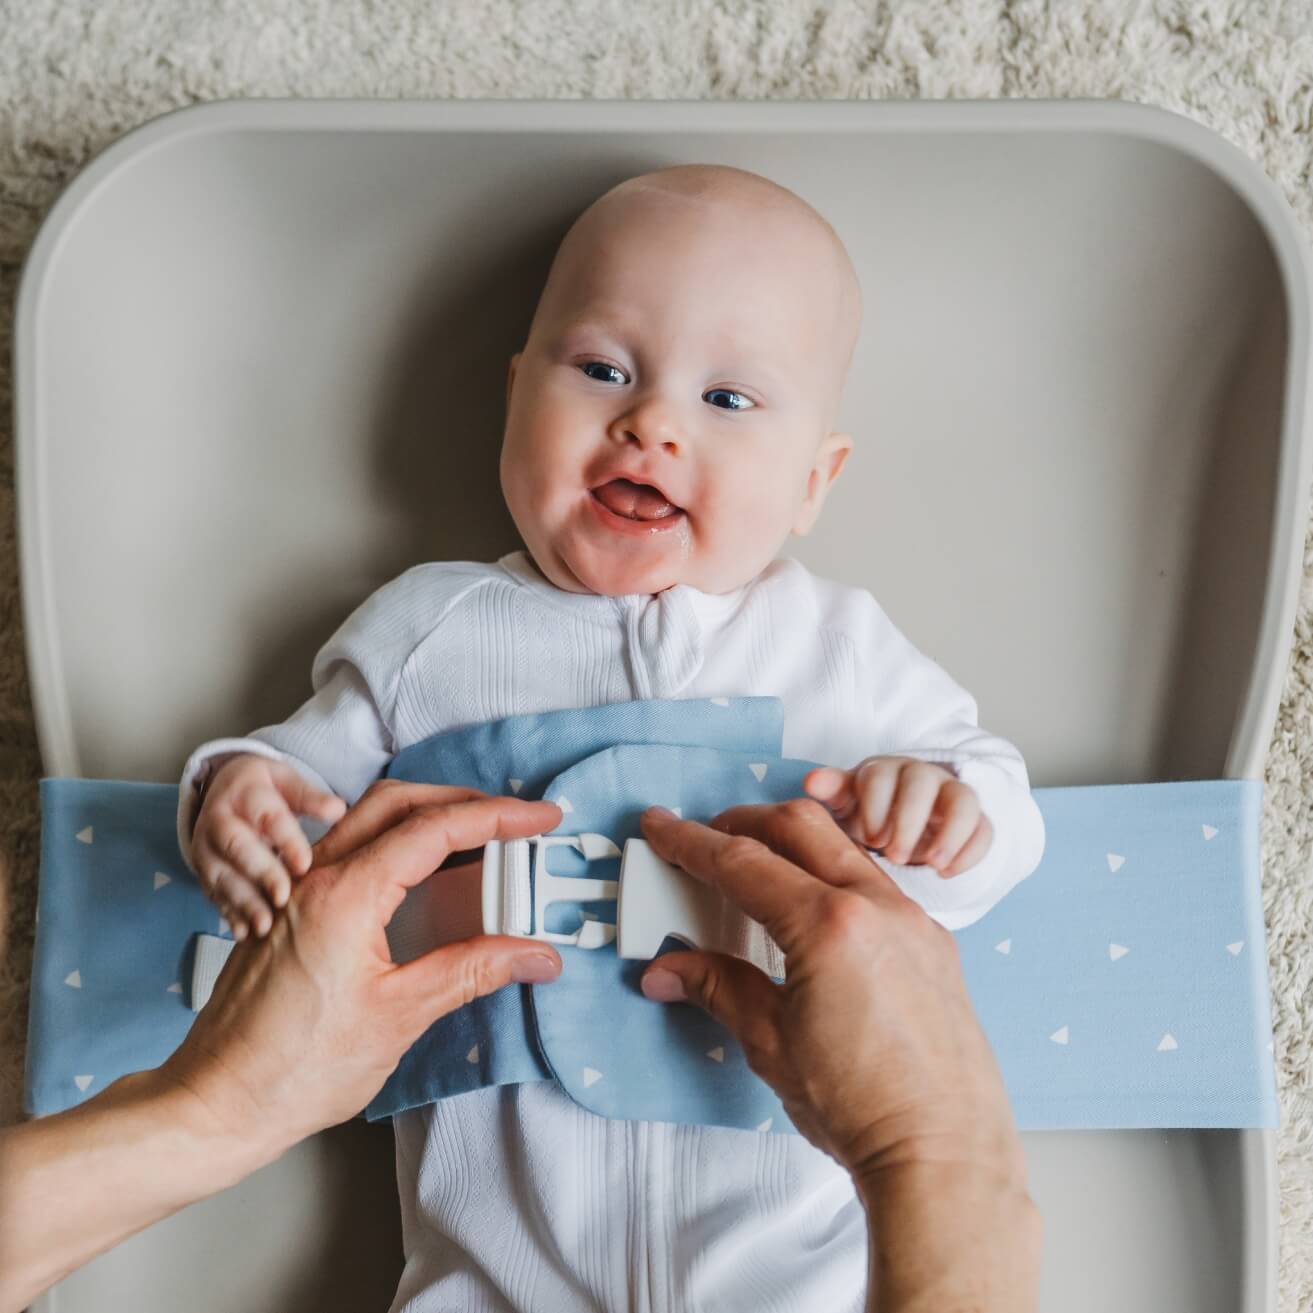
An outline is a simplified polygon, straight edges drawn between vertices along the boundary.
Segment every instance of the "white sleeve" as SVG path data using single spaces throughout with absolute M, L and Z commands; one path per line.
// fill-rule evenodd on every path
M 871 679 L 875 721 L 873 740 L 867 755 L 894 755 L 914 757 L 946 767 L 977 793 L 983 813 L 993 825 L 994 837 L 985 855 L 971 869 L 947 880 L 930 867 L 895 865 L 872 853 L 873 859 L 940 924 L 953 931 L 977 921 L 1038 866 L 1044 850 L 1044 824 L 1031 792 L 1025 763 L 1014 745 L 979 728 L 976 701 L 939 666 L 919 651 L 895 626 L 869 593 L 844 589 L 845 624 Z
M 361 671 L 344 661 L 301 707 L 284 723 L 265 727 L 244 738 L 227 738 L 210 741 L 197 748 L 185 763 L 180 784 L 177 827 L 180 850 L 190 865 L 190 841 L 204 788 L 214 770 L 229 754 L 246 753 L 263 756 L 292 765 L 311 785 L 342 797 L 350 806 L 381 775 L 393 753 L 390 734 Z
M 352 806 L 382 773 L 396 750 L 394 732 L 398 693 L 410 656 L 461 596 L 488 576 L 490 568 L 479 563 L 431 563 L 412 568 L 374 593 L 354 611 L 317 654 L 311 671 L 312 696 L 285 722 L 257 730 L 247 737 L 218 739 L 202 744 L 187 760 L 180 783 L 177 828 L 180 851 L 186 859 L 204 785 L 220 759 L 232 753 L 253 753 L 289 763 L 316 787 L 335 793 Z

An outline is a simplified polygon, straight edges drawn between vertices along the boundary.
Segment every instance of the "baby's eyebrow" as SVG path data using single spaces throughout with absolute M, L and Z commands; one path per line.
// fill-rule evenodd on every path
M 624 337 L 623 329 L 619 324 L 604 318 L 592 317 L 585 319 L 575 319 L 564 324 L 552 335 L 558 343 L 567 343 L 576 338 L 585 338 L 591 336 L 602 336 L 614 339 Z

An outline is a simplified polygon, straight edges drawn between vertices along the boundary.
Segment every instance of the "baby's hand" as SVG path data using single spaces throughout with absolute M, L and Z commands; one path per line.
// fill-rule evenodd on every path
M 242 941 L 251 929 L 261 938 L 271 930 L 274 908 L 286 905 L 293 881 L 310 869 L 311 848 L 295 817 L 309 815 L 332 824 L 346 811 L 344 800 L 310 786 L 295 769 L 285 763 L 254 754 L 238 754 L 225 762 L 210 781 L 192 836 L 190 855 L 203 887 L 229 922 L 235 938 Z
M 826 806 L 853 840 L 878 851 L 891 863 L 929 865 L 946 878 L 961 874 L 977 863 L 988 850 L 994 833 L 990 821 L 983 815 L 975 791 L 940 766 L 905 757 L 880 756 L 868 758 L 850 771 L 827 767 L 812 770 L 803 781 L 806 792 Z

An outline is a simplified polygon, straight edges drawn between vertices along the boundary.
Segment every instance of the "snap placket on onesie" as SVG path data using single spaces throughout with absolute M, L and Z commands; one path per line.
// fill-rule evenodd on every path
M 682 585 L 655 595 L 632 595 L 615 599 L 625 622 L 626 652 L 635 699 L 676 697 L 701 670 L 705 653 L 702 626 L 688 595 L 692 590 Z

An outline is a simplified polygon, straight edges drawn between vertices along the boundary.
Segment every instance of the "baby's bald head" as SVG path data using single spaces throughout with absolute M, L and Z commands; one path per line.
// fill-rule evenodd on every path
M 826 411 L 832 425 L 861 327 L 862 295 L 855 267 L 841 239 L 826 219 L 796 193 L 758 174 L 726 165 L 690 164 L 668 167 L 623 180 L 592 203 L 571 226 L 556 253 L 529 332 L 566 314 L 594 289 L 587 272 L 600 263 L 599 256 L 630 240 L 638 247 L 663 231 L 671 245 L 701 238 L 708 245 L 720 243 L 727 259 L 758 255 L 781 295 L 801 295 L 809 302 L 808 327 L 817 334 L 812 344 L 829 354 L 834 365 L 832 405 Z
M 765 568 L 789 535 L 808 532 L 853 443 L 833 428 L 860 325 L 861 295 L 852 262 L 832 227 L 795 193 L 751 172 L 717 165 L 682 165 L 628 179 L 599 197 L 573 224 L 557 252 L 523 348 L 511 361 L 501 468 L 506 503 L 536 563 L 558 588 L 603 594 L 654 593 L 681 583 L 712 593 L 737 588 Z

